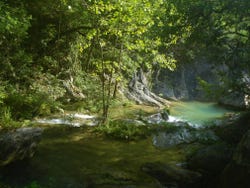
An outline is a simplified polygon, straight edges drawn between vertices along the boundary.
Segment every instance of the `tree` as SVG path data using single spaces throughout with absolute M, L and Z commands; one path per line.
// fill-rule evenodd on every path
M 29 69 L 32 61 L 31 56 L 22 48 L 24 41 L 27 37 L 27 31 L 30 26 L 30 21 L 31 17 L 27 13 L 22 4 L 18 7 L 12 7 L 6 3 L 2 1 L 0 3 L 0 36 L 1 34 L 0 43 L 0 49 L 1 53 L 0 58 L 0 64 L 1 68 L 0 73 L 0 80 L 9 82 L 15 84 L 22 82 L 25 78 L 30 76 L 31 72 Z
M 118 83 L 124 75 L 129 74 L 137 68 L 141 66 L 152 67 L 151 62 L 156 61 L 167 67 L 172 62 L 168 61 L 164 53 L 160 53 L 159 46 L 162 45 L 160 39 L 152 35 L 152 28 L 154 25 L 154 16 L 157 11 L 161 7 L 162 1 L 138 0 L 114 1 L 90 1 L 84 1 L 83 11 L 87 12 L 89 18 L 91 18 L 87 25 L 89 25 L 91 29 L 84 33 L 81 34 L 81 39 L 82 43 L 80 49 L 82 52 L 83 60 L 83 68 L 87 71 L 93 72 L 99 76 L 101 82 L 102 88 L 103 113 L 104 121 L 107 119 L 110 102 L 112 95 L 115 95 Z
M 216 1 L 188 0 L 170 0 L 165 2 L 166 9 L 167 11 L 160 20 L 163 26 L 160 31 L 159 36 L 167 41 L 170 36 L 177 36 L 177 40 L 169 46 L 169 51 L 173 53 L 174 58 L 179 62 L 193 62 L 202 57 L 204 57 L 212 63 L 214 63 L 214 67 L 219 67 L 224 65 L 228 67 L 228 71 L 220 73 L 222 82 L 224 79 L 225 90 L 231 89 L 238 90 L 245 87 L 241 86 L 241 81 L 242 73 L 249 74 L 250 69 L 249 56 L 250 49 L 249 40 L 250 16 L 249 18 L 250 2 L 242 0 L 237 1 L 229 0 Z M 168 33 L 168 36 L 163 34 Z

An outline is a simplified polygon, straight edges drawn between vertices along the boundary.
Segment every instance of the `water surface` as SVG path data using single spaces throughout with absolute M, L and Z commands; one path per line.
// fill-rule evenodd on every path
M 152 138 L 143 139 L 138 141 L 122 141 L 116 140 L 99 135 L 93 131 L 95 127 L 82 127 L 78 128 L 67 125 L 58 125 L 55 127 L 47 127 L 44 132 L 42 140 L 34 157 L 26 163 L 14 164 L 7 167 L 0 173 L 0 188 L 2 182 L 9 186 L 5 188 L 83 188 L 87 187 L 100 188 L 123 188 L 127 187 L 144 188 L 155 188 L 160 185 L 151 177 L 141 171 L 141 166 L 146 163 L 151 162 L 160 162 L 174 165 L 183 162 L 187 154 L 193 146 L 186 145 L 182 145 L 165 149 L 159 149 L 152 144 Z M 213 103 L 189 102 L 179 102 L 173 104 L 170 112 L 173 117 L 178 118 L 191 123 L 200 125 L 224 116 L 225 114 L 231 111 L 218 106 Z
M 10 186 L 7 188 L 91 188 L 122 188 L 127 187 L 146 188 L 154 188 L 158 187 L 157 182 L 151 177 L 141 171 L 141 167 L 144 163 L 151 162 L 160 162 L 174 165 L 184 160 L 186 151 L 178 147 L 167 150 L 160 150 L 153 146 L 150 138 L 137 141 L 122 141 L 116 140 L 99 135 L 93 131 L 93 127 L 84 127 L 80 128 L 70 127 L 62 125 L 57 127 L 47 128 L 44 132 L 42 140 L 34 157 L 26 163 L 22 164 L 15 164 L 7 167 L 0 175 L 0 188 L 2 182 Z
M 175 102 L 171 108 L 170 111 L 171 116 L 173 116 L 181 120 L 186 121 L 192 124 L 197 126 L 206 124 L 215 120 L 221 118 L 225 116 L 225 114 L 233 112 L 234 111 L 225 108 L 214 103 L 191 101 L 189 102 Z

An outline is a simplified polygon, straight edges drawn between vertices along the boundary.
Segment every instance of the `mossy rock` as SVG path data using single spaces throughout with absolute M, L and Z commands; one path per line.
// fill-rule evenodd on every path
M 241 139 L 244 134 L 249 130 L 250 130 L 250 112 L 245 112 L 240 115 L 240 117 L 232 121 L 228 122 L 226 122 L 223 124 L 214 128 L 216 135 L 218 136 L 224 141 L 230 144 L 236 145 Z

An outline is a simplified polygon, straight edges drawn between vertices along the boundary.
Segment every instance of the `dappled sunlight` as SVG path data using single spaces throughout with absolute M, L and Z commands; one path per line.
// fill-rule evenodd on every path
M 156 113 L 158 110 L 158 108 L 153 106 L 141 105 L 130 105 L 126 106 L 122 106 L 113 108 L 110 109 L 110 118 L 114 119 L 131 118 L 137 118 L 138 114 L 139 114 L 143 115 Z
M 104 137 L 89 133 L 89 130 L 76 128 L 71 129 L 67 128 L 55 128 L 46 130 L 37 152 L 37 153 L 28 166 L 26 166 L 28 174 L 25 175 L 28 181 L 37 181 L 40 185 L 47 184 L 53 179 L 54 186 L 59 186 L 63 182 L 60 178 L 65 178 L 69 181 L 80 182 L 87 179 L 93 179 L 97 185 L 102 184 L 110 183 L 114 185 L 122 181 L 131 181 L 140 184 L 141 182 L 150 183 L 154 182 L 151 178 L 147 176 L 142 172 L 140 170 L 141 165 L 147 162 L 158 161 L 166 163 L 176 163 L 180 162 L 185 158 L 185 154 L 177 148 L 175 148 L 168 150 L 161 150 L 154 147 L 150 138 L 137 141 L 127 142 L 129 141 L 117 141 Z

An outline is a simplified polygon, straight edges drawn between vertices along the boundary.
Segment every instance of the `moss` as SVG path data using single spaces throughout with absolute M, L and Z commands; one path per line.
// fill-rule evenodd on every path
M 15 176 L 11 176 L 12 173 L 9 174 L 11 180 L 10 180 L 9 184 L 17 184 L 24 187 L 29 184 L 23 185 L 23 178 L 21 182 L 19 177 L 25 178 L 27 182 L 35 182 L 43 187 L 50 188 L 62 187 L 71 184 L 77 183 L 76 187 L 85 187 L 93 185 L 93 187 L 119 187 L 122 185 L 136 185 L 136 187 L 147 187 L 146 184 L 150 187 L 156 187 L 155 180 L 150 177 L 140 170 L 141 167 L 144 163 L 158 161 L 165 163 L 177 163 L 185 159 L 185 153 L 182 152 L 180 148 L 172 148 L 168 150 L 162 150 L 155 148 L 152 144 L 151 137 L 141 140 L 126 142 L 107 138 L 93 132 L 93 128 L 65 128 L 56 127 L 54 128 L 49 128 L 44 131 L 43 139 L 39 146 L 38 151 L 34 157 L 29 161 L 29 165 L 26 165 L 19 174 L 13 169 Z M 53 179 L 53 184 L 51 183 L 51 179 Z
M 117 121 L 112 121 L 107 124 L 103 125 L 101 125 L 95 129 L 95 130 L 108 136 L 116 139 L 129 140 L 137 140 L 142 138 L 146 138 L 152 134 L 154 128 L 153 126 L 139 125 L 135 123 L 137 122 L 130 122 L 115 120 Z
M 114 120 L 117 119 L 132 119 L 136 118 L 140 116 L 144 116 L 152 114 L 157 112 L 158 109 L 155 107 L 144 105 L 136 105 L 132 104 L 134 105 L 122 106 L 118 107 L 120 108 L 115 107 L 111 107 L 110 109 L 110 113 L 109 115 L 110 119 Z

